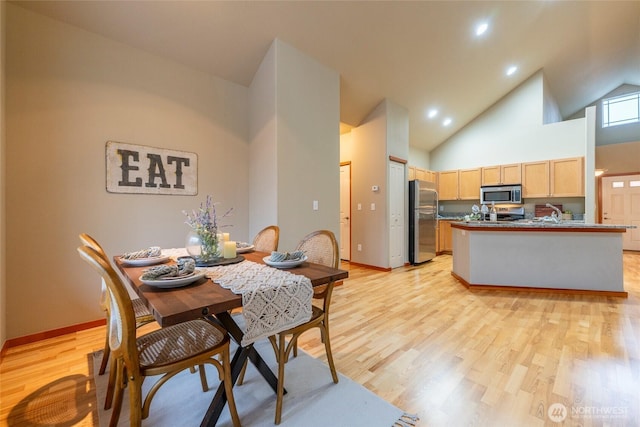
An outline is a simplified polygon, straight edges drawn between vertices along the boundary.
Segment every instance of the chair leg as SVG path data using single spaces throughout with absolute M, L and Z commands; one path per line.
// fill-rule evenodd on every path
M 111 360 L 109 372 L 109 376 L 104 405 L 104 409 L 108 410 L 111 408 L 114 396 L 114 389 L 118 386 L 117 379 L 117 373 L 119 368 L 116 360 Z
M 241 371 L 236 382 L 237 385 L 242 385 L 244 380 L 244 378 L 246 371 L 248 363 L 248 358 L 244 363 Z
M 130 419 L 130 427 L 140 427 L 142 419 L 142 382 L 143 378 L 139 376 L 128 381 L 129 393 Z
M 329 336 L 328 323 L 325 321 L 321 327 L 320 327 L 324 341 L 327 358 L 329 366 L 331 371 L 332 377 L 334 383 L 338 383 L 338 378 L 335 366 L 332 355 Z
M 275 420 L 275 424 L 280 424 L 281 420 L 281 415 L 283 402 L 284 386 L 284 375 L 286 359 L 285 352 L 285 334 L 278 334 L 278 340 L 279 340 L 277 357 L 278 363 L 278 377 L 277 396 L 276 409 Z
M 231 378 L 230 360 L 229 353 L 229 349 L 227 346 L 221 355 L 222 360 L 223 374 L 223 378 L 226 396 L 227 396 L 227 403 L 230 413 L 234 427 L 240 427 L 240 422 L 233 394 L 233 386 Z
M 103 356 L 101 362 L 101 364 L 99 370 L 99 375 L 103 375 L 105 373 L 108 361 L 109 361 L 110 354 L 109 337 L 108 332 L 106 335 L 105 344 L 103 352 Z
M 208 385 L 206 377 L 205 368 L 204 364 L 200 364 L 198 368 L 200 376 L 203 392 L 207 392 L 209 388 L 208 389 Z M 190 368 L 193 369 L 193 368 L 194 367 Z
M 119 360 L 112 363 L 111 368 L 116 372 L 115 376 L 114 387 L 115 394 L 112 399 L 113 407 L 109 425 L 109 427 L 117 427 L 120 415 L 122 405 L 123 395 L 123 389 L 125 386 L 122 372 L 121 372 L 124 368 Z

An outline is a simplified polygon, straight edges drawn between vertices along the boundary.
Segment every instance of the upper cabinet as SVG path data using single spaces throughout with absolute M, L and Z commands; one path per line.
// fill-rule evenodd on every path
M 584 196 L 584 157 L 572 158 L 553 160 L 550 161 L 550 196 L 555 197 L 565 197 Z
M 584 197 L 584 157 L 569 158 L 493 166 L 473 169 L 466 169 L 443 171 L 437 173 L 439 200 L 479 200 L 480 185 L 522 184 L 522 198 L 559 197 Z M 432 181 L 436 180 L 434 175 Z
M 408 172 L 407 177 L 408 175 L 408 180 L 411 181 L 416 179 L 415 174 L 415 172 L 416 168 L 412 166 L 408 166 Z
M 481 173 L 481 169 L 477 168 L 478 169 L 471 169 L 459 170 L 458 199 L 463 200 L 480 200 Z
M 541 197 L 549 197 L 549 161 L 540 161 L 538 162 L 530 162 L 522 164 L 522 198 Z
M 522 179 L 521 176 L 521 163 L 516 164 L 500 165 L 485 167 L 481 167 L 482 181 L 482 185 L 518 184 L 520 184 Z
M 425 181 L 434 182 L 435 184 L 437 175 L 436 172 L 411 166 L 408 166 L 408 180 L 416 180 L 414 179 Z
M 479 200 L 479 196 L 481 181 L 481 171 L 478 167 L 477 169 L 471 169 L 444 171 L 438 173 L 438 191 L 439 200 Z
M 438 173 L 438 196 L 439 200 L 458 200 L 458 192 L 459 170 L 452 170 L 450 171 L 442 171 Z
M 575 158 L 571 158 L 534 162 L 522 163 L 522 193 L 523 198 L 547 197 L 580 197 L 584 196 L 584 157 L 579 157 Z

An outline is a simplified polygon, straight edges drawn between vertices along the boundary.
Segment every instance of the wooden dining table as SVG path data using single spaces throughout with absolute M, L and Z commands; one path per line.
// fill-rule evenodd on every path
M 160 326 L 168 326 L 195 319 L 202 318 L 221 324 L 238 346 L 231 360 L 231 370 L 232 382 L 235 383 L 246 360 L 249 359 L 276 393 L 277 387 L 277 378 L 252 344 L 245 347 L 241 346 L 243 331 L 230 314 L 230 310 L 242 307 L 242 295 L 236 294 L 205 277 L 183 287 L 173 288 L 157 288 L 142 283 L 140 277 L 148 266 L 132 266 L 122 263 L 119 256 L 114 257 L 115 264 L 131 287 L 145 303 Z M 348 277 L 348 271 L 308 262 L 303 263 L 286 271 L 309 278 L 313 287 L 325 285 L 329 283 L 343 280 Z M 218 419 L 226 403 L 226 396 L 222 383 L 218 388 L 200 426 L 214 426 Z M 249 252 L 240 255 L 246 260 L 264 264 L 263 258 L 271 254 L 261 252 Z

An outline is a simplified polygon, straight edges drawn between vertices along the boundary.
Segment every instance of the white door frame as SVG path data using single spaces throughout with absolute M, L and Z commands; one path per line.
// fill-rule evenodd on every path
M 339 250 L 341 259 L 347 261 L 351 259 L 351 196 L 351 162 L 345 162 L 340 164 L 340 231 Z
M 600 213 L 600 222 L 604 224 L 627 225 L 633 225 L 640 227 L 640 173 L 628 174 L 604 175 L 599 177 L 598 182 L 599 191 L 598 210 Z M 640 251 L 640 228 L 627 229 L 623 236 L 623 250 L 631 250 Z M 619 184 L 619 188 L 610 188 L 615 183 Z

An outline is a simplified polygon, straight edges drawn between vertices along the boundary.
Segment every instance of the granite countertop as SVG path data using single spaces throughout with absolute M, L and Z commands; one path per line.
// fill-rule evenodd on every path
M 625 225 L 595 224 L 587 224 L 583 221 L 568 220 L 557 223 L 545 221 L 533 220 L 520 220 L 518 221 L 458 221 L 453 223 L 462 226 L 476 228 L 488 228 L 519 229 L 529 229 L 533 228 L 550 229 L 564 229 L 569 228 L 578 230 L 581 229 L 621 230 L 635 228 L 635 226 Z

